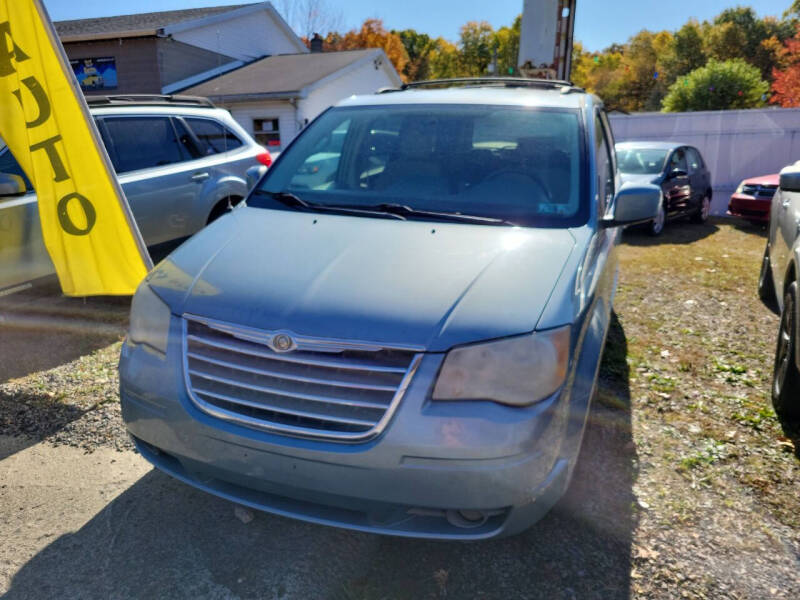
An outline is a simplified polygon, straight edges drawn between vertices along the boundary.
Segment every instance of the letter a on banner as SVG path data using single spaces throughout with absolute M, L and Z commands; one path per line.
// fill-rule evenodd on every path
M 41 0 L 0 0 L 0 134 L 35 188 L 44 242 L 66 295 L 75 296 L 132 294 L 152 264 L 77 82 Z

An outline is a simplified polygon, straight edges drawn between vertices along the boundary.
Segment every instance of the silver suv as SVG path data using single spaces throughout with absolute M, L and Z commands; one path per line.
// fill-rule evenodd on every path
M 800 305 L 798 301 L 798 276 L 800 272 L 800 162 L 784 169 L 780 175 L 780 185 L 771 202 L 769 236 L 762 264 L 761 275 L 759 279 L 759 295 L 766 305 L 781 316 L 773 374 L 772 398 L 775 411 L 783 418 L 800 419 Z
M 146 244 L 149 248 L 189 237 L 244 198 L 248 191 L 248 177 L 254 182 L 272 162 L 269 153 L 249 136 L 227 111 L 216 108 L 207 99 L 181 96 L 103 96 L 89 99 L 90 108 Z M 0 290 L 6 290 L 54 273 L 54 269 L 43 244 L 35 191 L 7 147 L 0 150 L 0 178 L 6 182 L 0 186 Z M 23 176 L 24 189 L 2 177 L 3 173 Z

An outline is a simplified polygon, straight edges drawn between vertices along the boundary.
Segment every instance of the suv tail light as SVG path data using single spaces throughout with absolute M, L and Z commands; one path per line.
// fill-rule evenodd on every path
M 265 150 L 265 151 L 256 155 L 256 160 L 263 165 L 269 167 L 272 163 L 272 158 L 269 152 Z

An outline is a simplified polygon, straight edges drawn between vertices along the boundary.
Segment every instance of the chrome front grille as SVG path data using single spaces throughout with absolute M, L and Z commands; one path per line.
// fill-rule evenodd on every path
M 184 314 L 184 367 L 187 386 L 193 401 L 201 410 L 216 417 L 251 427 L 295 436 L 325 438 L 343 441 L 360 441 L 374 436 L 381 432 L 394 412 L 421 358 L 421 349 L 413 347 L 388 347 L 367 343 L 304 337 L 285 332 L 270 332 Z M 280 346 L 290 340 L 288 348 Z
M 742 193 L 748 195 L 752 196 L 758 199 L 762 199 L 767 200 L 773 197 L 777 189 L 777 185 L 755 185 L 745 184 L 742 189 Z

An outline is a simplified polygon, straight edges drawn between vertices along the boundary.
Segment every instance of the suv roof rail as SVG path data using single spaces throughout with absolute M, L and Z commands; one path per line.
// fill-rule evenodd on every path
M 443 86 L 448 87 L 460 85 L 518 87 L 534 87 L 548 89 L 560 89 L 565 93 L 572 91 L 584 91 L 579 87 L 575 86 L 571 81 L 557 80 L 511 77 L 462 77 L 460 78 L 450 78 L 434 80 L 428 80 L 405 83 L 400 88 L 381 89 L 378 93 L 387 93 L 418 88 Z
M 86 101 L 89 106 L 118 105 L 169 105 L 200 106 L 214 108 L 216 107 L 208 98 L 196 96 L 180 95 L 136 94 L 127 94 L 123 95 L 98 95 L 86 96 Z

